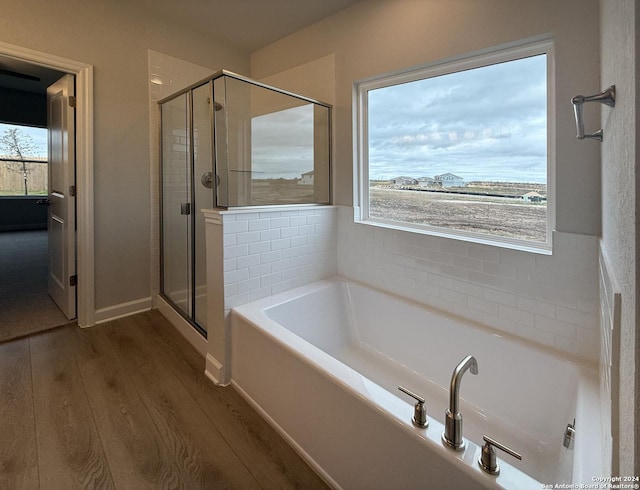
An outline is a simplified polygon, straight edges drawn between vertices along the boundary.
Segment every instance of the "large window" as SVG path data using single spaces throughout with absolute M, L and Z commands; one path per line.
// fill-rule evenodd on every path
M 48 189 L 47 142 L 47 129 L 0 123 L 0 196 L 41 195 L 47 195 Z
M 375 78 L 356 84 L 358 111 L 358 143 L 362 221 L 370 223 L 506 246 L 543 251 L 550 251 L 553 222 L 553 172 L 550 129 L 552 46 L 548 41 L 528 44 Z

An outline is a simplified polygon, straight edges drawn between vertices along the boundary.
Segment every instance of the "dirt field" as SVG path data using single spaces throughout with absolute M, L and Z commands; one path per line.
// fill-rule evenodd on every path
M 313 203 L 315 198 L 314 193 L 314 187 L 311 185 L 299 185 L 295 180 L 275 179 L 270 180 L 253 180 L 251 186 L 252 205 L 288 204 L 309 203 Z
M 406 190 L 384 189 L 372 187 L 370 191 L 370 216 L 412 223 L 428 224 L 441 227 L 492 234 L 507 237 L 539 241 L 546 241 L 546 204 L 525 203 L 512 198 L 482 197 Z

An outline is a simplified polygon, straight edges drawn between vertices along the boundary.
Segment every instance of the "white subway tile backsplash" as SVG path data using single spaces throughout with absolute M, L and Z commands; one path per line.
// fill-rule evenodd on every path
M 294 227 L 283 228 L 280 230 L 282 239 L 283 238 L 287 238 L 296 237 L 299 235 L 299 230 L 297 226 L 292 226 Z
M 235 234 L 227 234 L 223 236 L 223 246 L 232 246 L 237 244 L 237 235 Z
M 270 227 L 270 220 L 266 219 L 255 219 L 250 221 L 249 222 L 248 227 L 249 231 L 259 231 L 268 230 Z
M 597 238 L 554 232 L 554 254 L 548 257 L 525 252 L 353 223 L 353 209 L 327 207 L 252 213 L 224 213 L 225 250 L 225 289 L 228 300 L 225 308 L 299 286 L 337 273 L 390 292 L 485 324 L 493 328 L 590 360 L 597 359 L 598 342 Z
M 493 262 L 497 263 L 499 259 L 499 250 L 495 247 L 491 247 L 486 245 L 474 244 L 473 247 L 468 248 L 468 256 L 470 257 L 479 259 L 483 261 L 489 262 Z
M 271 268 L 272 272 L 277 272 L 289 269 L 292 267 L 290 259 L 285 259 L 277 262 L 275 262 L 271 264 Z
M 556 315 L 558 319 L 585 329 L 590 329 L 595 330 L 597 326 L 597 316 L 592 315 L 560 306 L 556 310 Z
M 577 335 L 577 328 L 576 326 L 565 322 L 539 315 L 535 315 L 535 326 L 539 329 L 565 338 L 576 339 Z
M 270 230 L 261 231 L 260 234 L 260 240 L 263 241 L 267 241 L 279 239 L 281 237 L 280 233 L 280 229 L 268 229 Z
M 225 259 L 244 256 L 248 255 L 249 250 L 248 245 L 238 245 L 234 246 L 230 246 L 224 247 L 225 255 Z
M 270 228 L 272 229 L 276 229 L 285 228 L 290 226 L 290 218 L 288 217 L 282 217 L 278 218 L 274 218 L 270 219 Z
M 293 241 L 291 244 L 291 248 L 281 250 L 281 257 L 282 259 L 286 259 L 290 258 L 297 257 L 300 255 L 300 249 L 293 244 Z
M 310 235 L 314 233 L 315 233 L 315 225 L 302 225 L 299 227 L 299 231 L 300 235 Z
M 223 262 L 223 271 L 225 272 L 229 271 L 234 270 L 237 268 L 237 258 L 232 258 L 230 259 L 225 259 Z
M 483 263 L 480 259 L 472 258 L 465 256 L 454 256 L 453 260 L 453 264 L 458 267 L 464 268 L 467 270 L 483 271 Z
M 226 287 L 225 289 L 225 309 L 231 309 L 246 303 L 250 301 L 250 296 L 247 292 L 239 293 L 241 294 L 227 295 L 226 292 Z
M 240 221 L 229 221 L 228 223 L 225 216 L 224 234 L 240 233 L 248 231 L 248 223 L 246 220 Z
M 439 296 L 444 299 L 458 305 L 467 305 L 467 297 L 465 294 L 445 288 L 441 288 Z
M 452 286 L 455 291 L 461 292 L 471 297 L 482 298 L 483 296 L 483 288 L 479 286 L 470 283 L 458 280 L 454 280 Z
M 224 279 L 225 285 L 230 284 L 237 283 L 241 281 L 247 280 L 249 278 L 249 274 L 248 269 L 239 269 L 224 273 Z
M 228 236 L 236 236 L 236 244 L 245 244 L 259 242 L 261 239 L 260 232 L 256 231 L 240 233 L 233 235 L 225 235 Z
M 236 221 L 241 221 L 243 220 L 253 222 L 258 221 L 260 216 L 259 213 L 242 213 L 240 214 L 233 215 L 233 216 Z M 251 226 L 250 223 L 249 226 Z
M 482 272 L 493 275 L 503 278 L 515 279 L 517 278 L 518 268 L 512 265 L 498 263 L 498 264 L 490 262 L 483 262 L 482 268 Z
M 290 248 L 291 245 L 290 240 L 291 239 L 285 238 L 281 239 L 273 240 L 271 242 L 271 248 L 273 251 L 285 249 Z
M 297 236 L 290 239 L 291 247 L 297 247 L 308 244 L 308 237 L 306 236 Z
M 532 313 L 537 314 L 551 318 L 555 318 L 555 306 L 551 304 L 543 302 L 537 300 L 524 297 L 517 297 L 517 307 L 522 310 Z
M 598 266 L 596 237 L 555 232 L 553 255 L 544 255 L 372 226 L 353 222 L 353 208 L 339 207 L 338 274 L 373 286 L 483 323 L 491 327 L 564 351 L 569 354 L 593 361 L 597 359 L 598 332 Z
M 516 332 L 516 335 L 540 344 L 550 347 L 555 347 L 556 343 L 556 337 L 551 333 L 540 330 L 535 328 L 531 328 L 524 326 L 519 326 Z
M 467 296 L 467 302 L 468 306 L 473 309 L 483 313 L 487 313 L 494 316 L 497 316 L 499 312 L 499 307 L 498 303 L 491 302 L 474 296 Z
M 264 242 L 259 242 L 250 244 L 249 247 L 249 254 L 253 255 L 271 251 L 271 242 L 269 241 L 262 241 Z
M 250 277 L 259 277 L 263 275 L 270 274 L 271 272 L 271 264 L 267 263 L 266 264 L 256 265 L 258 266 L 253 266 L 249 268 L 249 273 Z
M 241 269 L 244 268 L 248 268 L 252 266 L 260 264 L 260 256 L 257 254 L 252 254 L 234 259 L 236 267 Z
M 260 260 L 262 264 L 267 264 L 273 262 L 275 262 L 281 260 L 281 256 L 280 251 L 273 251 L 271 252 L 267 252 L 260 254 Z
M 520 309 L 504 305 L 499 303 L 499 311 L 498 316 L 511 320 L 517 324 L 520 325 L 534 326 L 534 314 Z
M 229 309 L 242 303 L 264 297 L 335 274 L 337 258 L 336 247 L 337 210 L 331 206 L 296 210 L 262 211 L 257 213 L 237 212 L 230 211 L 223 214 L 225 264 L 229 266 L 225 271 L 225 308 Z
M 265 287 L 270 286 L 281 281 L 282 279 L 281 274 L 280 272 L 276 272 L 271 274 L 261 276 L 260 279 L 260 285 L 261 287 Z
M 270 287 L 263 287 L 250 291 L 249 293 L 248 300 L 244 302 L 254 301 L 272 295 L 272 288 Z
M 485 289 L 483 296 L 486 300 L 495 302 L 499 304 L 507 306 L 516 307 L 517 305 L 517 298 L 514 294 L 506 293 L 505 292 L 492 289 Z
M 296 227 L 301 225 L 305 225 L 307 224 L 307 220 L 306 216 L 294 216 L 290 218 L 290 222 L 289 223 L 291 227 Z
M 260 288 L 260 277 L 255 277 L 244 281 L 238 282 L 236 285 L 237 293 L 243 293 L 255 290 Z

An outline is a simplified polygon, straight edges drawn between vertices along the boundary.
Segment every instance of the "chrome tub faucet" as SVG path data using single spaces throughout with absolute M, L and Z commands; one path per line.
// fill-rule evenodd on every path
M 462 435 L 462 416 L 459 411 L 459 396 L 461 380 L 464 374 L 468 369 L 473 375 L 478 375 L 478 366 L 475 357 L 468 355 L 455 368 L 452 375 L 450 387 L 450 395 L 449 408 L 446 412 L 445 421 L 445 429 L 442 435 L 443 442 L 456 450 L 460 451 L 465 448 L 465 442 Z

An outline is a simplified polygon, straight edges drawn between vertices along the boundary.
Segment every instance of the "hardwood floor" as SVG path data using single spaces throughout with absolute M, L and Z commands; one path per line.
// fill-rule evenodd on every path
M 0 345 L 0 488 L 5 489 L 183 489 L 228 488 L 250 489 L 327 488 L 325 484 L 284 441 L 233 389 L 213 386 L 203 375 L 204 361 L 158 312 L 148 312 L 87 329 L 67 326 Z

